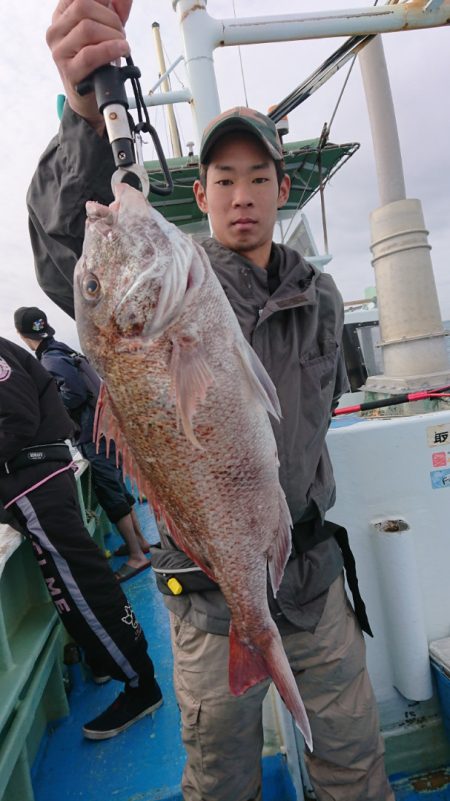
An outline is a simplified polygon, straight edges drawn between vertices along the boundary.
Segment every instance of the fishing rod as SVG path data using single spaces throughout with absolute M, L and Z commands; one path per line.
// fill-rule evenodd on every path
M 272 109 L 268 115 L 275 123 L 280 120 L 308 98 L 316 91 L 340 69 L 350 58 L 354 56 L 376 36 L 372 35 L 361 35 L 351 37 L 333 53 L 307 78 L 292 92 Z
M 450 393 L 445 391 L 450 389 L 450 385 L 434 390 L 427 390 L 394 396 L 380 400 L 370 401 L 351 406 L 335 409 L 332 414 L 334 417 L 353 413 L 366 411 L 425 399 L 442 398 L 450 397 Z
M 126 182 L 141 190 L 146 197 L 151 192 L 158 195 L 169 195 L 173 190 L 173 180 L 156 129 L 151 125 L 147 108 L 144 101 L 139 79 L 141 75 L 139 68 L 135 66 L 131 57 L 126 57 L 126 66 L 106 65 L 97 69 L 77 86 L 78 93 L 82 96 L 94 91 L 99 111 L 103 114 L 116 168 L 111 181 L 113 190 L 118 183 Z M 141 140 L 141 133 L 148 133 L 152 138 L 160 165 L 165 179 L 165 183 L 150 183 L 147 172 L 143 163 Z M 131 81 L 139 120 L 137 125 L 128 111 L 129 106 L 124 84 L 127 79 Z

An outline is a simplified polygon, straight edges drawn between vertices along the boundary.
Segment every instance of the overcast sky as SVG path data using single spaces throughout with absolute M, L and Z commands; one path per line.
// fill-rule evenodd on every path
M 14 309 L 21 305 L 38 305 L 46 311 L 60 338 L 77 347 L 76 325 L 45 296 L 36 282 L 28 236 L 25 194 L 40 154 L 58 127 L 55 98 L 63 90 L 44 38 L 56 2 L 52 0 L 24 0 L 8 4 L 7 36 L 3 37 L 0 77 L 3 121 L 0 134 L 2 161 L 0 188 L 2 279 L 0 298 L 0 334 L 18 342 L 12 322 Z M 443 318 L 450 319 L 450 180 L 450 106 L 448 102 L 448 84 L 450 72 L 450 32 L 448 28 L 387 34 L 383 38 L 395 105 L 403 158 L 407 196 L 421 199 L 430 238 L 435 275 Z M 326 193 L 329 248 L 334 257 L 328 266 L 346 300 L 360 298 L 365 288 L 374 284 L 369 247 L 369 213 L 379 205 L 372 148 L 360 70 L 356 62 L 332 126 L 330 140 L 336 142 L 358 142 L 362 147 L 336 175 Z M 342 40 L 329 39 L 273 45 L 257 45 L 241 49 L 248 104 L 264 111 L 285 96 L 339 46 Z M 136 0 L 127 29 L 135 63 L 142 69 L 142 86 L 146 92 L 159 77 L 152 39 L 151 23 L 158 20 L 169 62 L 174 61 L 183 49 L 171 0 Z M 325 121 L 330 121 L 347 71 L 347 66 L 290 116 L 290 140 L 318 137 Z M 365 3 L 348 0 L 234 0 L 236 16 L 284 13 L 361 8 Z M 222 109 L 246 102 L 237 48 L 228 48 L 216 53 L 215 59 Z M 319 203 L 316 198 L 305 209 L 320 253 L 323 249 Z M 233 0 L 208 0 L 208 11 L 213 17 L 226 18 L 234 16 Z M 194 138 L 189 108 L 176 107 L 183 144 Z M 161 109 L 150 114 L 165 143 L 166 127 Z M 175 90 L 184 80 L 183 66 L 178 67 L 172 85 Z M 153 157 L 149 147 L 144 157 Z

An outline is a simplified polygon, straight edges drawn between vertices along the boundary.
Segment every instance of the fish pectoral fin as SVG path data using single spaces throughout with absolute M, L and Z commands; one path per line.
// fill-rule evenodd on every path
M 170 365 L 171 387 L 178 418 L 181 422 L 183 430 L 188 440 L 196 447 L 201 449 L 202 447 L 195 436 L 193 428 L 193 419 L 198 406 L 205 400 L 208 388 L 215 380 L 206 360 L 204 347 L 195 337 L 185 336 L 176 338 L 172 342 L 173 347 Z
M 274 596 L 277 594 L 283 575 L 285 567 L 290 555 L 292 547 L 292 539 L 291 535 L 292 519 L 286 500 L 285 495 L 280 485 L 279 487 L 279 525 L 277 534 L 272 544 L 267 553 L 269 573 Z
M 245 376 L 250 386 L 253 395 L 258 402 L 262 404 L 265 409 L 277 419 L 281 418 L 281 409 L 275 386 L 256 353 L 247 341 L 243 337 L 235 344 L 235 350 L 241 362 Z
M 170 269 L 165 271 L 161 281 L 157 306 L 152 317 L 148 321 L 145 328 L 145 333 L 150 339 L 154 339 L 163 331 L 173 325 L 185 307 L 189 304 L 203 282 L 205 273 L 204 265 L 197 255 L 197 251 L 192 240 L 186 237 L 179 241 L 179 231 L 171 241 L 171 264 Z M 147 280 L 144 273 L 143 281 Z M 153 272 L 150 267 L 150 277 Z
M 230 690 L 232 694 L 238 696 L 243 694 L 248 689 L 267 678 L 269 674 L 264 659 L 260 653 L 243 642 L 237 636 L 232 623 L 230 624 L 229 645 L 229 680 Z

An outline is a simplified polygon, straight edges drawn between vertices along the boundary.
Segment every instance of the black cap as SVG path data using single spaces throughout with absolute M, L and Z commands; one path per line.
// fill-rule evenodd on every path
M 19 307 L 14 314 L 14 322 L 17 332 L 30 339 L 39 340 L 51 337 L 55 334 L 55 330 L 48 324 L 47 317 L 44 311 L 36 307 Z

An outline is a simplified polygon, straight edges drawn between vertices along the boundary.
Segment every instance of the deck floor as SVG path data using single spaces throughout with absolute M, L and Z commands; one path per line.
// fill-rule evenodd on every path
M 174 695 L 168 614 L 156 586 L 153 572 L 148 570 L 122 585 L 146 634 L 158 679 L 164 695 L 164 704 L 154 715 L 139 721 L 122 734 L 111 740 L 92 742 L 82 736 L 82 725 L 105 709 L 122 688 L 114 680 L 103 686 L 96 686 L 80 665 L 71 668 L 72 689 L 69 696 L 70 716 L 50 726 L 33 768 L 33 785 L 36 801 L 171 801 L 181 801 L 180 783 L 184 762 L 184 753 L 181 740 L 179 713 Z M 450 772 L 442 771 L 427 777 L 393 777 L 396 801 L 412 801 L 425 798 L 429 801 L 450 801 Z M 263 801 L 295 801 L 295 793 L 282 756 L 263 759 Z M 147 504 L 138 506 L 138 513 L 145 536 L 150 542 L 158 539 L 155 523 Z M 106 544 L 112 551 L 121 541 L 117 534 L 110 534 Z M 112 565 L 115 569 L 124 559 L 112 558 Z
M 102 686 L 95 685 L 80 665 L 71 667 L 72 689 L 69 696 L 70 716 L 52 725 L 43 741 L 33 769 L 33 787 L 36 801 L 143 801 L 181 801 L 180 783 L 184 762 L 184 752 L 181 741 L 179 713 L 173 689 L 172 668 L 168 612 L 157 589 L 153 572 L 148 570 L 121 585 L 131 602 L 148 641 L 150 654 L 155 665 L 156 674 L 164 696 L 164 705 L 153 714 L 139 721 L 117 737 L 103 741 L 87 741 L 82 734 L 82 726 L 106 708 L 121 690 L 121 685 L 114 681 Z M 286 769 L 284 759 L 280 756 L 263 759 L 264 801 L 295 801 L 295 794 Z M 142 504 L 137 509 L 143 531 L 148 541 L 158 541 L 158 536 L 154 521 L 147 504 Z M 113 550 L 122 542 L 116 533 L 107 537 L 106 546 Z M 112 558 L 111 563 L 115 569 L 123 562 L 124 558 Z
M 106 708 L 122 689 L 122 685 L 114 680 L 103 686 L 95 685 L 79 664 L 70 668 L 73 685 L 69 696 L 70 716 L 50 728 L 35 764 L 33 785 L 37 801 L 99 801 L 104 798 L 119 801 L 162 799 L 181 799 L 179 787 L 184 761 L 180 732 L 179 714 L 174 695 L 172 679 L 172 660 L 169 642 L 169 624 L 167 611 L 156 588 L 154 574 L 150 568 L 122 585 L 145 632 L 158 680 L 164 695 L 164 705 L 152 715 L 139 721 L 119 736 L 106 741 L 87 741 L 82 734 L 82 726 Z M 137 510 L 146 537 L 150 542 L 159 539 L 148 505 L 143 503 Z M 122 543 L 117 534 L 110 534 L 105 544 L 112 550 Z M 117 568 L 125 558 L 111 558 L 112 567 Z

